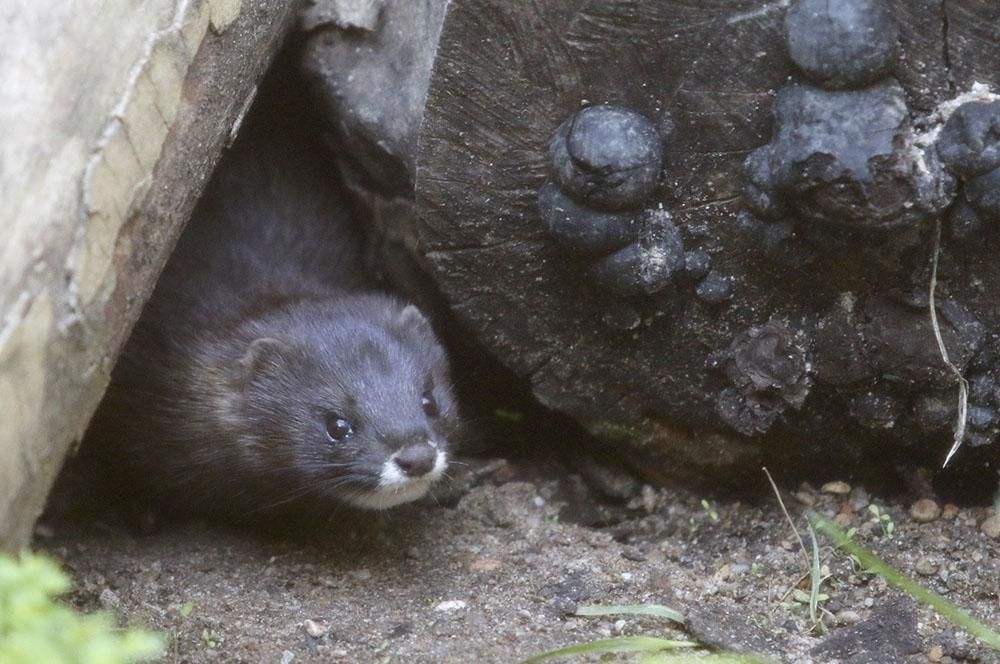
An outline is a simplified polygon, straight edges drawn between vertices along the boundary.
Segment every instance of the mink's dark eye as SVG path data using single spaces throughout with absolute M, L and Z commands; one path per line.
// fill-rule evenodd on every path
M 337 442 L 342 441 L 353 434 L 353 428 L 347 420 L 337 413 L 333 413 L 327 418 L 326 425 L 326 430 L 328 435 L 331 440 Z
M 431 392 L 427 390 L 422 397 L 421 402 L 423 410 L 427 416 L 432 418 L 437 417 L 440 415 L 439 407 Z

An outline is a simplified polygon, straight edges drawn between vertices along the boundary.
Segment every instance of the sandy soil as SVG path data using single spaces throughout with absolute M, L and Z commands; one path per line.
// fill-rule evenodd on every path
M 428 501 L 375 516 L 344 517 L 280 536 L 191 523 L 137 538 L 99 518 L 43 524 L 36 545 L 63 560 L 78 585 L 70 600 L 84 609 L 108 608 L 125 622 L 145 624 L 170 635 L 169 662 L 513 662 L 551 648 L 611 636 L 643 634 L 679 638 L 770 655 L 784 662 L 1000 662 L 1000 656 L 875 577 L 859 572 L 849 558 L 824 545 L 820 551 L 827 578 L 820 607 L 825 634 L 812 623 L 799 591 L 808 590 L 807 560 L 772 495 L 748 503 L 712 499 L 682 491 L 656 490 L 614 472 L 596 485 L 552 462 L 511 463 L 479 460 Z M 887 502 L 858 487 L 830 486 L 825 490 L 804 487 L 785 493 L 788 507 L 801 529 L 806 505 L 857 530 L 855 539 L 989 624 L 1000 625 L 1000 539 L 990 536 L 989 507 L 929 509 L 916 521 L 908 499 Z M 685 628 L 647 617 L 585 618 L 571 615 L 579 604 L 659 603 L 686 613 Z M 878 520 L 868 507 L 874 503 L 887 518 Z

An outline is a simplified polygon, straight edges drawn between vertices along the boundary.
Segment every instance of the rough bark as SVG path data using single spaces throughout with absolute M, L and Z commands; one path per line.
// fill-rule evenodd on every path
M 0 422 L 0 548 L 14 549 L 25 544 L 50 486 L 72 444 L 80 438 L 106 386 L 111 367 L 228 137 L 232 136 L 262 74 L 295 16 L 292 0 L 159 0 L 145 3 L 104 2 L 97 11 L 90 4 L 17 2 L 0 29 L 5 55 L 0 61 L 0 250 L 0 397 L 5 409 Z
M 990 102 L 1000 88 L 1000 5 L 982 0 L 809 2 L 615 0 L 512 3 L 471 0 L 450 5 L 439 45 L 416 159 L 417 233 L 425 263 L 462 322 L 519 376 L 529 377 L 537 398 L 641 458 L 651 475 L 753 474 L 772 453 L 784 459 L 895 458 L 939 463 L 950 445 L 957 384 L 935 341 L 927 298 L 935 223 L 943 224 L 936 314 L 950 359 L 971 383 L 966 458 L 997 462 L 1000 425 L 997 298 L 1000 276 L 995 260 L 1000 212 L 993 171 L 971 173 L 964 164 L 989 163 L 993 110 L 977 110 L 947 139 L 938 132 L 961 104 Z M 838 25 L 868 33 L 837 35 Z M 650 184 L 649 169 L 661 169 L 660 179 Z M 588 107 L 612 105 L 602 116 Z
M 303 51 L 302 65 L 319 108 L 329 120 L 329 140 L 335 144 L 350 183 L 376 190 L 386 196 L 411 196 L 417 139 L 426 99 L 426 94 L 447 0 L 319 0 L 303 16 L 303 28 L 311 31 Z

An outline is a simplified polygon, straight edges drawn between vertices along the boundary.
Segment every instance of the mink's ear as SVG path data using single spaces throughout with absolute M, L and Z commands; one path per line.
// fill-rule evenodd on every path
M 283 354 L 287 354 L 291 350 L 288 344 L 275 338 L 263 337 L 254 340 L 248 345 L 246 351 L 239 361 L 236 374 L 238 383 L 243 386 L 248 384 L 267 367 L 279 365 Z
M 396 317 L 394 322 L 397 327 L 402 330 L 419 329 L 431 330 L 430 323 L 421 311 L 414 304 L 407 304 Z

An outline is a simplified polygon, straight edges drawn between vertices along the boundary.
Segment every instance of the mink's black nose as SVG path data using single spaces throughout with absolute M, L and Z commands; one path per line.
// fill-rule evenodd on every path
M 437 450 L 427 443 L 411 444 L 399 451 L 394 458 L 397 465 L 404 474 L 410 477 L 420 477 L 432 471 L 435 465 L 437 454 Z

